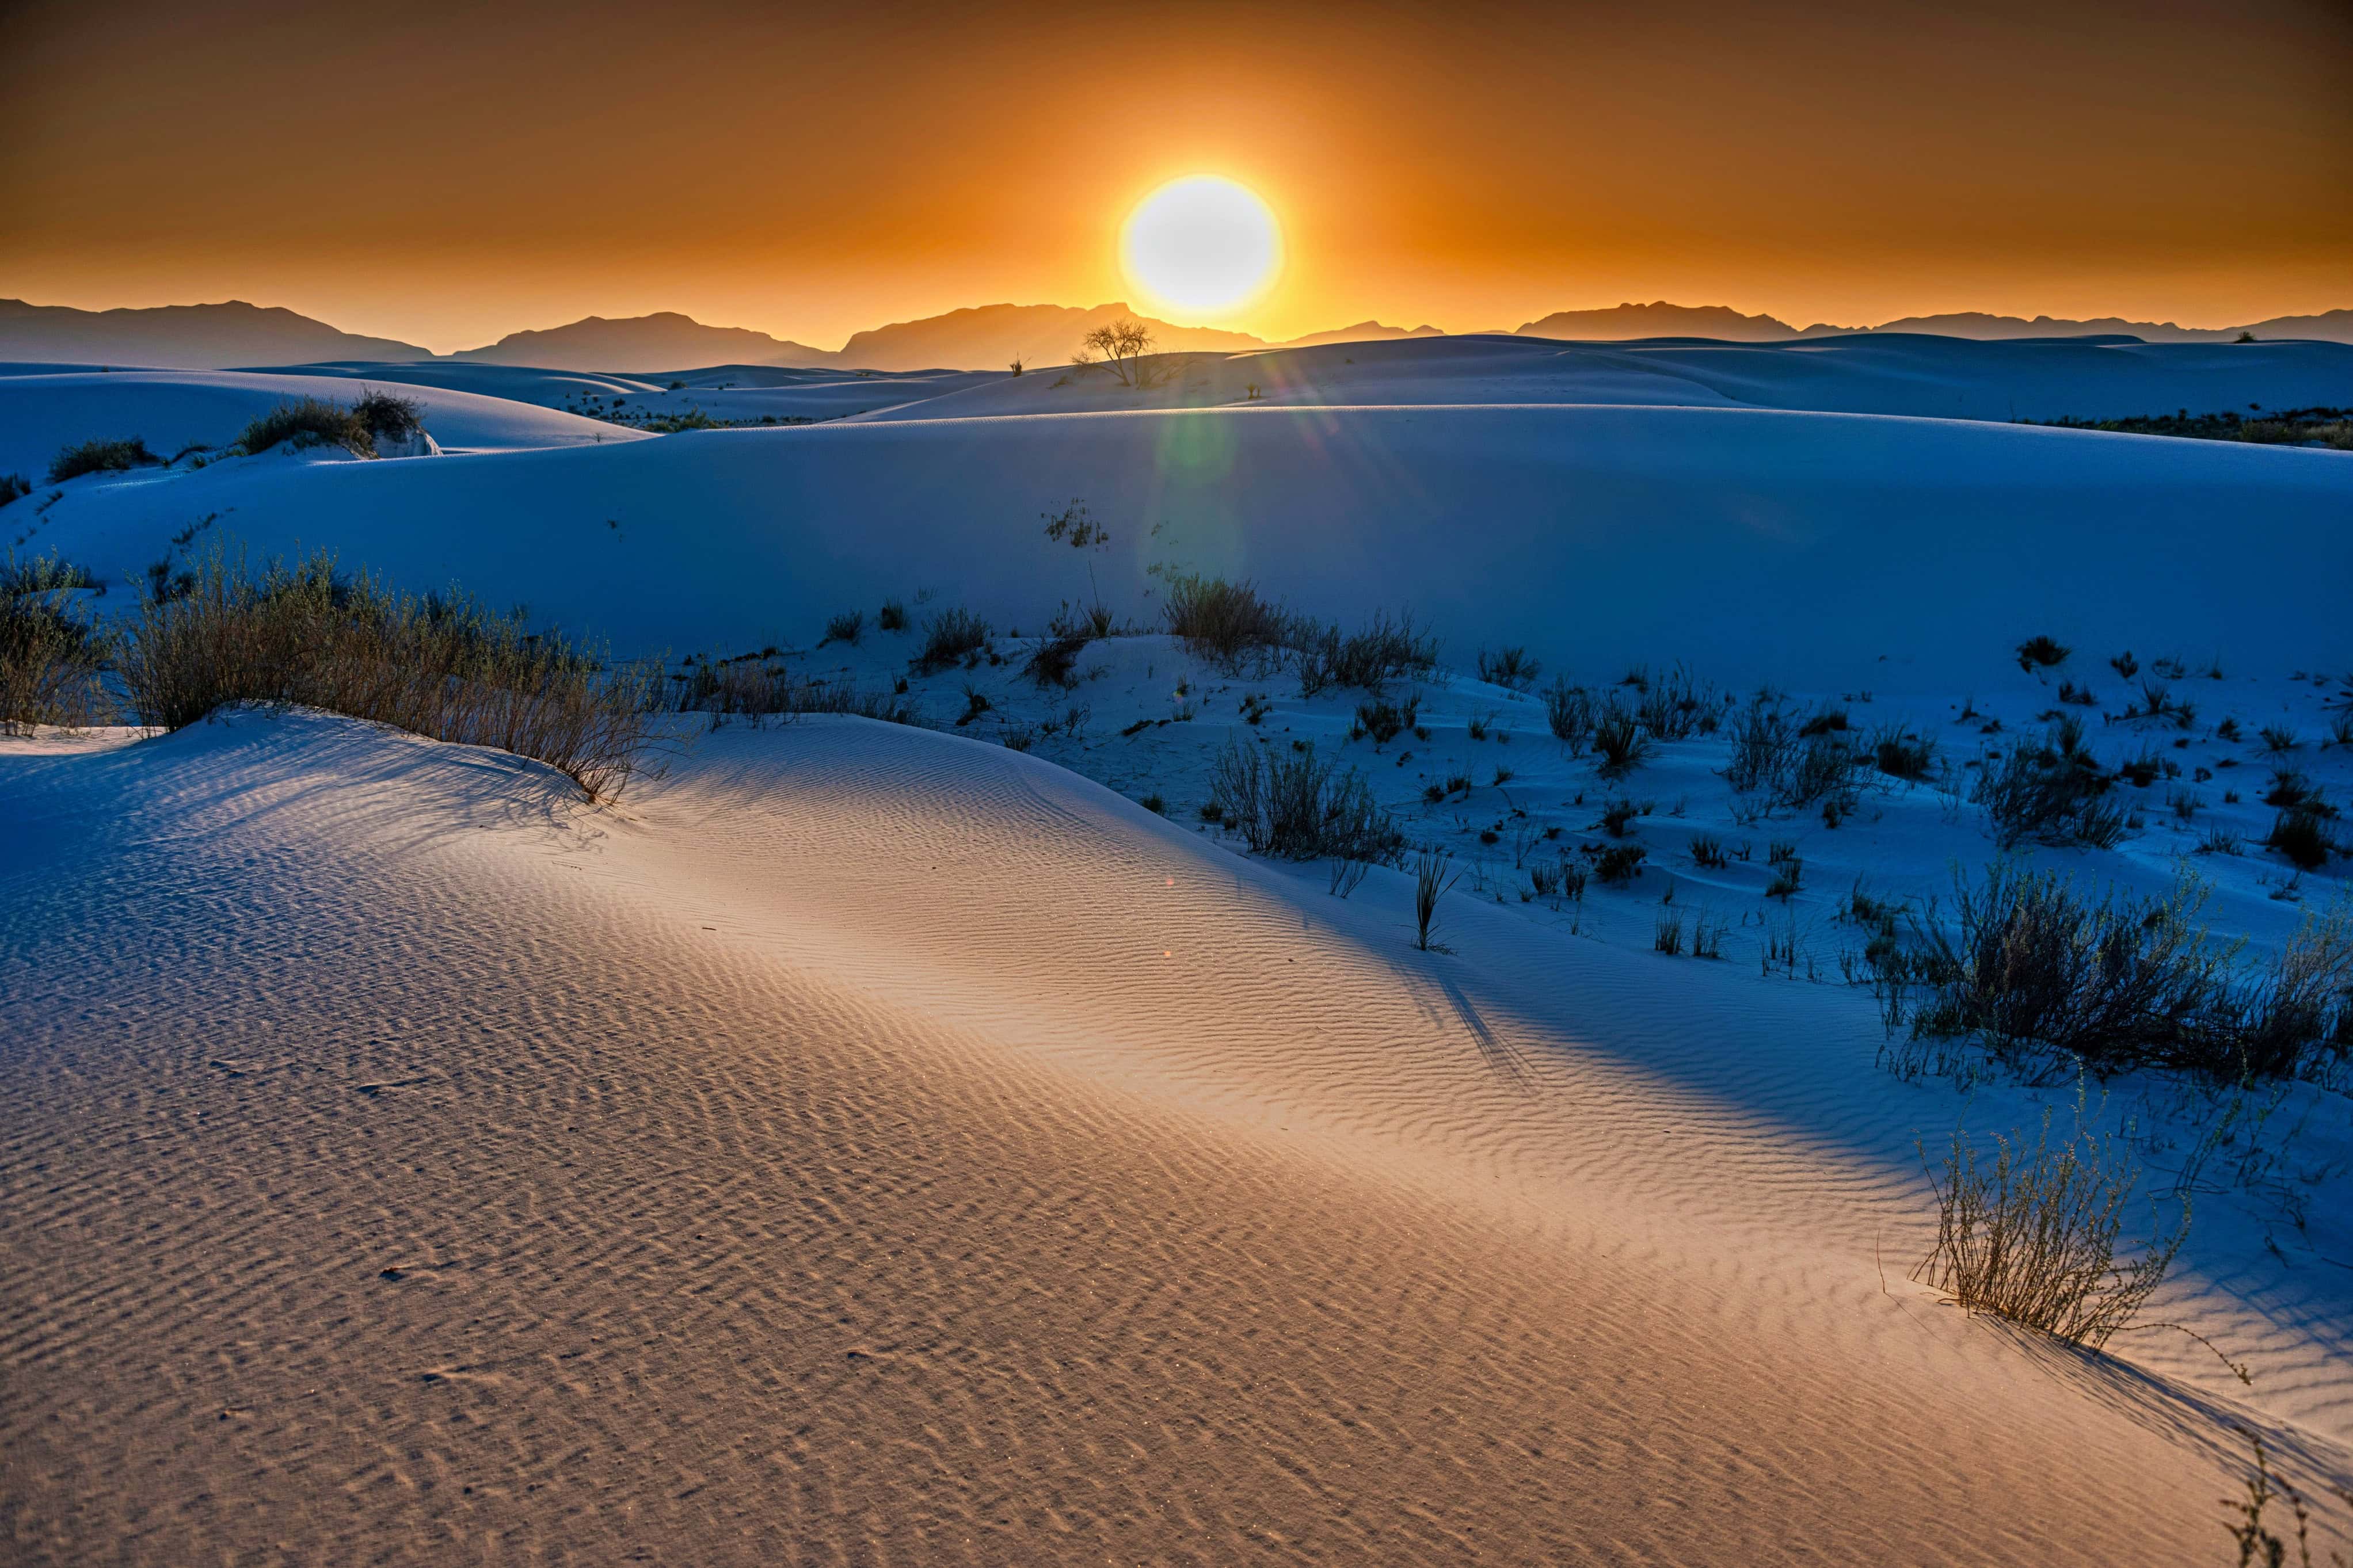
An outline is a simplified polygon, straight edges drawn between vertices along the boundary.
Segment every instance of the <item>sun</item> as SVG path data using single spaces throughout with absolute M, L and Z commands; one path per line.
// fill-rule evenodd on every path
M 1281 231 L 1271 209 L 1254 193 L 1234 181 L 1205 174 L 1178 180 L 1155 189 L 1128 216 L 1121 234 L 1121 264 L 1130 284 L 1155 304 L 1192 312 L 1229 312 L 1262 294 L 1279 273 L 1283 259 Z

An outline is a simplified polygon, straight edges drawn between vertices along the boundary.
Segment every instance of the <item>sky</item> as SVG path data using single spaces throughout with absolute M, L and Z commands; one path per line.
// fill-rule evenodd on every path
M 1136 202 L 1171 178 L 1217 174 L 1256 190 L 1281 223 L 1284 271 L 1240 313 L 1189 318 L 1277 339 L 1371 319 L 1461 331 L 1512 328 L 1554 310 L 1662 299 L 1852 326 L 1952 309 L 2225 325 L 2353 305 L 2353 5 L 2344 0 L 1810 3 L 1126 5 L 576 5 L 408 4 L 393 9 L 15 0 L 0 6 L 0 295 L 90 308 L 245 299 L 446 352 L 576 319 L 669 310 L 830 349 L 856 330 L 993 301 L 1095 304 L 1125 297 L 1117 234 Z

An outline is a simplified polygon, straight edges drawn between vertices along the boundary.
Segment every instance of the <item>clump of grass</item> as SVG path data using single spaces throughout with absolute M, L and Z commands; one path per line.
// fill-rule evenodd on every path
M 1640 683 L 1636 714 L 1646 732 L 1660 741 L 1680 741 L 1703 729 L 1713 729 L 1716 710 L 1713 687 L 1698 679 L 1680 662 L 1669 673 Z
M 1633 710 L 1613 697 L 1595 718 L 1590 740 L 1599 758 L 1599 769 L 1604 777 L 1620 778 L 1647 759 L 1650 750 L 1649 739 L 1641 730 Z
M 863 610 L 854 609 L 828 617 L 825 635 L 818 645 L 821 647 L 835 642 L 841 642 L 855 646 L 862 640 L 865 626 L 865 617 Z
M 1418 699 L 1409 699 L 1401 704 L 1379 698 L 1357 704 L 1356 713 L 1356 726 L 1371 737 L 1377 747 L 1385 745 L 1402 731 L 1414 726 L 1418 718 Z
M 1694 837 L 1689 845 L 1689 851 L 1694 863 L 1706 868 L 1723 868 L 1728 864 L 1720 839 L 1708 834 Z
M 2299 735 L 2291 728 L 2281 725 L 2264 725 L 2258 732 L 2266 751 L 2274 753 L 2284 753 L 2298 749 L 2302 742 Z
M 0 579 L 0 732 L 17 733 L 43 725 L 78 729 L 110 721 L 114 708 L 102 679 L 111 663 L 111 640 L 77 598 L 77 591 L 90 585 L 89 574 L 53 557 L 19 563 L 12 554 Z
M 1913 731 L 1899 723 L 1875 730 L 1869 746 L 1881 773 L 1912 782 L 1924 782 L 1933 777 L 1937 746 L 1935 737 Z
M 2263 842 L 2265 847 L 2277 851 L 2301 870 L 2318 870 L 2340 847 L 2327 829 L 2322 812 L 2305 805 L 2279 813 Z
M 1482 647 L 1476 656 L 1478 678 L 1484 682 L 1514 690 L 1524 690 L 1531 687 L 1542 669 L 1541 662 L 1530 655 L 1525 647 L 1514 645 L 1491 653 Z
M 884 600 L 878 613 L 877 624 L 880 630 L 894 633 L 904 631 L 908 624 L 906 607 L 902 602 L 895 598 Z
M 2124 1209 L 2140 1173 L 2122 1138 L 2089 1125 L 2079 1089 L 2072 1132 L 2055 1142 L 2048 1107 L 2031 1146 L 2021 1135 L 1997 1136 L 1989 1160 L 1957 1128 L 1942 1174 L 1931 1172 L 1940 1214 L 1936 1247 L 1914 1274 L 1973 1313 L 1990 1313 L 2063 1340 L 2097 1349 L 2130 1321 L 2161 1280 L 2188 1235 L 2189 1210 L 2170 1235 L 2154 1237 L 2137 1257 L 2118 1260 Z
M 1583 688 L 1572 685 L 1564 678 L 1556 678 L 1543 694 L 1548 727 L 1573 757 L 1581 753 L 1591 738 L 1597 720 L 1596 705 L 1591 694 Z
M 1384 863 L 1395 858 L 1402 840 L 1388 814 L 1377 806 L 1359 773 L 1318 759 L 1312 743 L 1287 756 L 1271 755 L 1261 747 L 1230 742 L 1210 768 L 1211 802 L 1222 820 L 1238 831 L 1253 852 L 1288 859 L 1340 858 Z
M 1451 858 L 1435 849 L 1425 848 L 1418 853 L 1414 865 L 1415 880 L 1416 948 L 1423 952 L 1449 952 L 1434 940 L 1438 928 L 1437 909 L 1444 894 L 1451 889 L 1461 874 L 1451 871 Z
M 167 599 L 143 593 L 137 618 L 125 636 L 120 668 L 132 707 L 143 722 L 176 730 L 235 701 L 313 707 L 386 724 L 439 740 L 496 747 L 547 763 L 572 779 L 592 801 L 610 798 L 622 789 L 649 745 L 649 719 L 660 692 L 660 670 L 645 664 L 607 664 L 558 633 L 531 631 L 518 616 L 494 615 L 465 596 L 398 595 L 369 576 L 341 577 L 323 552 L 293 568 L 277 562 L 257 574 L 218 548 L 193 568 L 187 591 Z
M 56 485 L 92 472 L 124 471 L 142 467 L 159 465 L 163 460 L 147 447 L 142 437 L 92 439 L 63 448 L 53 460 L 47 472 L 47 482 Z
M 1251 583 L 1186 574 L 1169 580 L 1163 613 L 1168 630 L 1197 655 L 1231 669 L 1247 655 L 1254 652 L 1272 656 L 1290 640 L 1292 620 L 1281 607 L 1260 595 Z
M 774 717 L 787 722 L 803 714 L 845 714 L 904 724 L 920 724 L 923 719 L 913 702 L 904 700 L 903 682 L 897 692 L 871 691 L 846 680 L 824 680 L 799 676 L 771 652 L 721 660 L 701 658 L 690 660 L 683 670 L 671 678 L 678 688 L 669 704 L 678 711 L 747 717 L 760 721 Z
M 31 493 L 31 485 L 20 473 L 0 473 L 0 507 L 5 507 L 13 501 Z
M 1355 688 L 1378 695 L 1390 679 L 1428 675 L 1435 668 L 1439 647 L 1435 637 L 1417 630 L 1410 612 L 1401 612 L 1393 619 L 1386 610 L 1378 610 L 1356 633 L 1344 634 L 1337 624 L 1294 623 L 1290 630 L 1296 652 L 1303 695 L 1311 696 L 1330 687 Z
M 934 616 L 926 624 L 923 646 L 913 663 L 918 673 L 930 675 L 962 662 L 969 666 L 977 663 L 979 655 L 988 645 L 993 632 L 988 623 L 960 605 Z
M 306 396 L 281 403 L 248 424 L 235 444 L 248 454 L 259 454 L 289 441 L 300 448 L 324 445 L 339 447 L 363 458 L 373 458 L 378 455 L 374 430 L 353 408 L 327 400 Z
M 1092 638 L 1082 635 L 1071 634 L 1054 637 L 1041 643 L 1024 665 L 1022 673 L 1041 688 L 1074 689 L 1078 683 L 1074 669 L 1077 659 Z
M 362 395 L 353 405 L 352 415 L 376 442 L 389 443 L 406 442 L 423 432 L 421 403 L 416 399 L 364 387 Z
M 1601 850 L 1595 858 L 1592 875 L 1606 885 L 1616 885 L 1630 881 L 1638 876 L 1647 855 L 1647 849 L 1640 844 L 1629 843 L 1610 846 Z
M 2064 662 L 2073 650 L 2047 635 L 2037 635 L 2018 645 L 2015 653 L 2021 669 L 2031 672 L 2037 668 L 2053 668 Z

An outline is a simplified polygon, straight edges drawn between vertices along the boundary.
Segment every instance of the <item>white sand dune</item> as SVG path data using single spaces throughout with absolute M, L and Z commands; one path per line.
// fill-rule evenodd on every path
M 715 421 L 740 422 L 828 419 L 893 410 L 952 392 L 1004 379 L 1001 374 L 964 372 L 877 373 L 734 364 L 681 369 L 656 376 L 564 371 L 464 362 L 360 363 L 287 367 L 285 373 L 457 389 L 574 412 L 590 405 L 589 400 L 626 399 L 628 407 L 659 416 L 702 413 Z
M 139 437 L 162 458 L 199 443 L 216 448 L 229 446 L 248 422 L 283 402 L 309 396 L 349 402 L 358 390 L 349 380 L 310 374 L 191 371 L 80 372 L 0 375 L 0 472 L 19 472 L 37 485 L 60 448 L 86 440 Z M 428 429 L 445 450 L 499 451 L 631 441 L 641 436 L 603 422 L 473 392 L 430 388 L 414 391 Z M 375 383 L 392 388 L 389 377 Z
M 1873 1073 L 1875 1030 L 1729 973 L 1548 936 L 1499 910 L 1459 909 L 1454 957 L 1409 951 L 1401 887 L 1384 872 L 1345 904 L 1219 851 L 1061 770 L 986 745 L 843 720 L 713 735 L 619 813 L 579 811 L 528 763 L 300 715 L 236 718 L 122 749 L 13 742 L 0 756 L 0 1191 L 9 1544 L 17 1561 L 562 1559 L 751 1562 L 2158 1563 L 2219 1555 L 2219 1396 L 1990 1331 L 1900 1280 L 1923 1242 L 1924 1184 L 1906 1158 L 1913 1108 Z M 2299 1471 L 2345 1472 L 2341 1453 L 2289 1433 Z
M 236 465 L 151 484 L 79 479 L 40 517 L 37 542 L 109 575 L 140 570 L 191 523 L 210 516 L 263 553 L 323 545 L 419 586 L 450 582 L 611 637 L 625 651 L 803 644 L 834 611 L 931 588 L 1005 625 L 1040 625 L 1060 599 L 1087 592 L 1083 565 L 1040 539 L 1039 516 L 1082 496 L 1114 535 L 1096 578 L 1122 615 L 1157 616 L 1155 563 L 1244 575 L 1315 612 L 1351 618 L 1406 602 L 1458 649 L 1518 641 L 1557 666 L 1675 658 L 1819 689 L 1869 678 L 1881 689 L 1963 690 L 2038 629 L 2088 647 L 2167 646 L 2264 666 L 2353 663 L 2353 625 L 2339 611 L 2353 568 L 2353 458 L 2335 453 L 1950 421 L 1713 408 L 1447 405 L 1390 408 L 1226 410 L 837 424 L 424 462 Z

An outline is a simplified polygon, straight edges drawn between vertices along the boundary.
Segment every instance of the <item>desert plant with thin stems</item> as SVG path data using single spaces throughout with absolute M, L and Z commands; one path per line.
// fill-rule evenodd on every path
M 1460 879 L 1461 872 L 1453 871 L 1451 857 L 1433 848 L 1424 848 L 1418 853 L 1414 860 L 1416 933 L 1415 948 L 1425 952 L 1451 951 L 1435 941 L 1439 926 L 1437 912 L 1440 900 Z
M 913 662 L 917 673 L 930 675 L 961 662 L 973 664 L 989 643 L 993 630 L 987 622 L 965 608 L 954 607 L 934 616 L 926 623 L 923 646 Z
M 1280 605 L 1262 597 L 1249 580 L 1236 582 L 1198 574 L 1181 574 L 1169 579 L 1162 611 L 1168 631 L 1186 644 L 1189 651 L 1230 669 L 1238 666 L 1245 655 L 1256 653 L 1270 658 L 1287 645 L 1293 621 Z
M 1620 778 L 1645 761 L 1651 746 L 1632 710 L 1613 698 L 1596 717 L 1591 733 L 1592 743 L 1600 759 L 1599 766 L 1603 777 Z
M 2124 1210 L 2140 1175 L 2123 1136 L 2100 1130 L 2078 1084 L 2072 1131 L 2054 1142 L 2051 1110 L 2047 1106 L 2031 1145 L 2019 1132 L 1994 1138 L 1990 1159 L 1957 1127 L 1941 1173 L 1928 1171 L 1939 1210 L 1936 1246 L 1914 1275 L 1970 1311 L 1993 1314 L 2069 1342 L 2098 1349 L 2129 1322 L 2161 1280 L 2186 1238 L 2190 1217 L 2185 1198 L 2178 1226 L 2152 1236 L 2138 1256 L 2118 1260 Z
M 1512 690 L 1526 690 L 1541 672 L 1541 661 L 1531 656 L 1524 646 L 1513 645 L 1491 653 L 1482 647 L 1476 656 L 1478 677 L 1482 681 Z
M 1402 839 L 1388 814 L 1378 807 L 1360 773 L 1318 758 L 1312 744 L 1288 755 L 1271 755 L 1261 747 L 1231 740 L 1210 767 L 1211 802 L 1222 820 L 1240 833 L 1253 852 L 1297 861 L 1332 857 L 1386 863 L 1395 858 Z
M 1557 677 L 1542 693 L 1549 729 L 1572 756 L 1581 754 L 1592 735 L 1596 721 L 1596 706 L 1591 694 L 1583 688 L 1572 685 L 1565 677 Z
M 900 632 L 906 629 L 908 623 L 906 607 L 900 599 L 892 598 L 884 601 L 878 613 L 877 623 L 880 629 L 888 632 Z
M 818 645 L 821 647 L 836 642 L 856 646 L 862 640 L 865 626 L 865 615 L 861 609 L 853 609 L 828 617 L 824 637 Z
M 53 557 L 18 563 L 12 552 L 5 574 L 0 574 L 0 733 L 14 733 L 44 724 L 78 730 L 109 721 L 115 706 L 103 680 L 111 661 L 111 639 L 78 599 L 79 591 L 90 585 L 89 574 Z
M 662 680 L 658 664 L 609 662 L 558 633 L 531 630 L 518 615 L 499 616 L 461 595 L 409 596 L 364 575 L 343 577 L 323 552 L 293 567 L 278 561 L 256 573 L 218 545 L 192 567 L 188 590 L 166 598 L 144 593 L 124 638 L 119 668 L 131 705 L 143 722 L 175 730 L 235 702 L 308 706 L 386 724 L 439 740 L 496 747 L 547 763 L 572 779 L 592 802 L 617 795 L 643 759 Z
M 1294 620 L 1286 631 L 1295 654 L 1303 695 L 1312 696 L 1328 688 L 1356 688 L 1379 696 L 1390 679 L 1427 676 L 1436 666 L 1439 646 L 1435 636 L 1418 629 L 1410 611 L 1401 611 L 1393 618 L 1386 609 L 1378 609 L 1356 633 L 1344 634 L 1338 624 Z
M 52 461 L 46 477 L 50 484 L 61 484 L 77 477 L 94 472 L 126 471 L 136 468 L 160 465 L 163 459 L 148 449 L 142 437 L 112 439 L 96 438 L 64 447 Z

